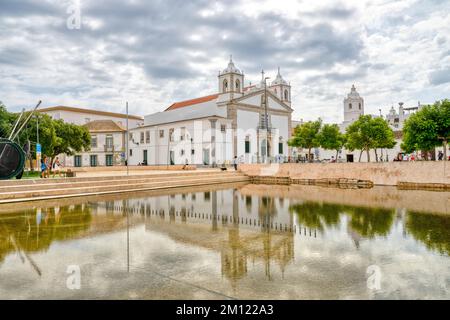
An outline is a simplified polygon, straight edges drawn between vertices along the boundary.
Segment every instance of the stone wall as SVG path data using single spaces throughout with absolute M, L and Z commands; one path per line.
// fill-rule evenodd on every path
M 274 164 L 269 165 L 259 164 L 243 164 L 239 165 L 239 170 L 248 175 L 252 175 L 288 177 L 299 179 L 336 179 L 343 178 L 348 179 L 367 180 L 371 181 L 376 185 L 397 185 L 401 182 L 405 182 L 417 184 L 450 184 L 450 162 L 438 161 L 418 161 L 416 162 L 395 162 L 373 163 L 300 163 Z
M 63 171 L 69 169 L 74 172 L 92 172 L 115 171 L 127 171 L 127 166 L 98 166 L 96 167 L 64 167 Z M 184 165 L 159 165 L 140 166 L 130 165 L 128 169 L 134 171 L 139 170 L 143 171 L 158 170 L 183 170 Z M 184 170 L 196 170 L 196 165 L 188 165 Z

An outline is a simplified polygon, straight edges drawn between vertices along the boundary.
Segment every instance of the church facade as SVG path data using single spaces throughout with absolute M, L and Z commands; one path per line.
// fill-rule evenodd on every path
M 276 161 L 281 161 L 291 155 L 287 142 L 291 135 L 291 85 L 282 78 L 279 68 L 275 80 L 268 84 L 263 71 L 261 81 L 256 85 L 244 86 L 244 73 L 237 68 L 231 58 L 228 65 L 218 76 L 218 91 L 210 95 L 174 103 L 163 111 L 145 116 L 143 125 L 130 130 L 128 138 L 128 157 L 130 165 L 146 164 L 151 165 L 183 164 L 208 165 L 217 165 L 230 162 L 236 157 L 240 163 L 250 163 Z

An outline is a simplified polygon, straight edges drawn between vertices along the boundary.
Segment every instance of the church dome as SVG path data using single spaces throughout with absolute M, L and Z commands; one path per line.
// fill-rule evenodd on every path
M 357 93 L 356 88 L 354 84 L 353 84 L 351 88 L 351 90 L 349 94 L 348 93 L 348 98 L 359 98 L 360 96 L 358 92 Z
M 236 73 L 241 74 L 241 73 L 239 69 L 235 67 L 234 62 L 232 60 L 232 56 L 230 56 L 230 60 L 228 64 L 227 68 L 222 71 L 222 74 L 229 73 Z
M 288 84 L 283 78 L 280 73 L 280 69 L 278 66 L 278 71 L 277 75 L 275 79 L 272 83 L 272 85 L 286 85 Z

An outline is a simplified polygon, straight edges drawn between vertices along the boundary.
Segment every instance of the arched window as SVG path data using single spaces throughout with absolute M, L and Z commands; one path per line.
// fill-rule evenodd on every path
M 240 89 L 240 81 L 237 79 L 235 82 L 235 87 L 236 91 L 238 91 L 239 93 Z
M 223 92 L 226 92 L 228 88 L 228 83 L 226 79 L 223 81 Z
M 352 104 L 350 103 L 349 105 L 349 109 L 352 109 Z
M 359 110 L 361 110 L 361 103 L 359 103 Z
M 284 98 L 285 100 L 289 100 L 289 94 L 287 88 L 284 92 Z

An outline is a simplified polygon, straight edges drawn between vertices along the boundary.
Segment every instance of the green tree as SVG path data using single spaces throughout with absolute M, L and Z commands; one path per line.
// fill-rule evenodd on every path
M 21 146 L 28 140 L 32 142 L 30 150 L 31 158 L 34 159 L 35 155 L 37 139 L 37 126 L 39 129 L 39 142 L 42 147 L 41 151 L 44 156 L 50 154 L 53 147 L 56 142 L 56 132 L 54 127 L 52 118 L 48 115 L 39 113 L 35 113 L 30 119 L 28 123 L 20 133 L 16 139 L 16 140 Z M 27 113 L 21 118 L 27 118 L 28 114 Z
M 450 100 L 446 99 L 437 102 L 432 105 L 425 106 L 420 110 L 410 116 L 405 122 L 403 129 L 403 142 L 401 146 L 404 151 L 409 152 L 421 150 L 426 151 L 433 150 L 434 148 L 442 145 L 444 148 L 444 157 L 447 161 L 447 155 L 448 141 L 450 138 Z
M 383 149 L 384 148 L 388 149 L 392 149 L 396 144 L 394 133 L 392 129 L 389 126 L 386 120 L 382 118 L 378 117 L 372 119 L 372 124 L 374 128 L 375 138 L 375 144 L 374 149 L 377 163 L 378 161 L 378 157 L 377 148 Z
M 288 145 L 292 147 L 297 147 L 304 148 L 308 149 L 308 158 L 311 163 L 312 161 L 312 157 L 310 157 L 312 148 L 320 147 L 319 133 L 322 125 L 322 121 L 319 117 L 319 119 L 315 121 L 311 121 L 301 124 L 294 128 L 294 133 L 292 138 L 288 141 Z
M 13 114 L 9 113 L 6 108 L 4 104 L 0 101 L 0 137 L 3 138 L 8 138 L 13 126 L 13 123 L 14 119 Z
M 56 136 L 56 140 L 52 147 L 52 148 L 45 154 L 53 159 L 59 154 L 64 153 L 69 156 L 82 151 L 90 149 L 91 139 L 90 134 L 88 130 L 85 126 L 82 126 L 64 122 L 63 120 L 53 120 L 53 125 L 55 130 Z
M 339 151 L 344 145 L 346 141 L 345 135 L 341 133 L 339 128 L 337 124 L 324 124 L 319 133 L 318 137 L 321 147 L 327 150 L 336 150 L 336 159 L 337 159 Z
M 85 150 L 89 150 L 91 141 L 89 132 L 86 127 L 64 122 L 61 120 L 53 120 L 50 116 L 43 114 L 37 112 L 32 116 L 27 124 L 15 139 L 21 146 L 28 140 L 32 141 L 31 148 L 31 154 L 35 155 L 35 144 L 37 141 L 37 127 L 39 127 L 39 141 L 42 146 L 42 154 L 54 159 L 59 154 L 63 153 L 70 155 Z M 14 123 L 20 114 L 18 113 L 11 113 L 7 111 L 5 106 L 0 103 L 0 131 L 2 137 L 8 137 Z M 29 113 L 25 113 L 22 117 L 21 122 L 28 118 Z
M 370 150 L 373 149 L 382 147 L 391 148 L 395 145 L 394 134 L 392 130 L 384 119 L 380 118 L 374 118 L 370 115 L 361 115 L 359 119 L 346 128 L 346 134 L 347 138 L 346 147 L 350 150 L 361 150 L 360 158 L 361 160 L 361 155 L 364 150 L 367 154 L 367 161 L 370 162 Z

